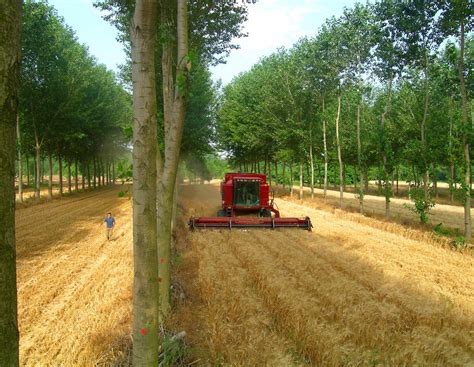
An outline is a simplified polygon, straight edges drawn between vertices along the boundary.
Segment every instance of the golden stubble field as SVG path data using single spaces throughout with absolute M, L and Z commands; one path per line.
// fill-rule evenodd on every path
M 128 198 L 118 198 L 119 188 L 102 190 L 17 210 L 17 249 L 20 343 L 21 364 L 25 366 L 89 366 L 120 358 L 130 338 L 132 287 L 132 245 L 131 204 Z M 106 241 L 102 220 L 109 209 L 117 217 L 117 228 L 112 241 Z
M 218 187 L 211 185 L 181 186 L 182 217 L 178 225 L 177 244 L 180 255 L 174 283 L 183 294 L 176 302 L 176 312 L 169 324 L 174 330 L 186 330 L 189 360 L 194 365 L 296 365 L 469 365 L 474 363 L 474 267 L 472 256 L 452 251 L 434 242 L 424 233 L 349 213 L 306 206 L 296 200 L 277 199 L 281 212 L 287 216 L 310 216 L 315 227 L 312 233 L 301 230 L 210 231 L 189 233 L 184 223 L 189 215 L 213 215 L 219 202 Z M 130 343 L 131 318 L 132 250 L 131 201 L 117 196 L 117 187 L 17 210 L 19 305 L 22 365 L 58 366 L 107 364 L 125 359 Z M 109 209 L 118 217 L 114 241 L 106 242 L 100 222 Z
M 211 364 L 216 360 L 228 365 L 467 365 L 474 364 L 474 269 L 472 256 L 454 252 L 437 244 L 425 233 L 382 222 L 356 214 L 310 208 L 291 199 L 277 200 L 280 210 L 286 216 L 310 216 L 314 225 L 313 233 L 301 230 L 204 231 L 191 233 L 182 239 L 184 259 L 177 278 L 185 285 L 186 301 L 178 307 L 177 324 L 188 332 L 195 358 L 204 364 Z M 219 199 L 217 189 L 204 185 L 187 188 L 184 200 L 191 215 L 212 214 Z

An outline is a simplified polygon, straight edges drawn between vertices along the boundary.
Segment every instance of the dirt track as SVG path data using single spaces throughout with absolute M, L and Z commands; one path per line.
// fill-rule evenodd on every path
M 196 345 L 196 358 L 210 363 L 219 360 L 227 365 L 414 365 L 468 365 L 474 363 L 474 272 L 472 257 L 396 234 L 353 220 L 355 215 L 311 209 L 290 201 L 277 200 L 281 211 L 286 216 L 310 216 L 315 227 L 312 233 L 300 230 L 211 231 L 190 233 L 180 276 L 190 301 L 181 306 L 178 323 L 181 327 L 191 331 L 192 344 Z M 185 202 L 191 205 L 190 214 L 211 214 L 216 208 L 211 203 L 219 203 L 217 188 L 202 186 L 189 188 Z
M 178 302 L 177 314 L 170 324 L 178 330 L 186 330 L 191 362 L 197 361 L 194 365 L 310 365 L 472 365 L 474 361 L 474 276 L 473 257 L 448 250 L 424 241 L 424 234 L 412 231 L 396 234 L 397 226 L 384 231 L 385 224 L 353 214 L 312 209 L 290 200 L 277 200 L 281 211 L 286 216 L 310 215 L 315 227 L 312 233 L 300 230 L 280 231 L 217 231 L 189 233 L 182 223 L 189 214 L 213 214 L 219 202 L 218 188 L 210 185 L 182 186 L 182 201 L 187 209 L 179 226 L 178 244 L 181 251 L 177 277 L 185 298 Z M 126 345 L 130 343 L 132 264 L 131 202 L 126 198 L 118 198 L 118 188 L 99 191 L 22 209 L 17 212 L 19 304 L 22 365 L 91 365 L 120 360 Z M 118 227 L 113 241 L 107 242 L 100 224 L 104 213 L 111 209 L 117 217 Z

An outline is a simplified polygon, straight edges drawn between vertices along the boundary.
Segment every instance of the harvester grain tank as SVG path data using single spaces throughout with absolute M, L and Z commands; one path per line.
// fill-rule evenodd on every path
M 215 228 L 225 228 L 229 229 L 236 228 L 299 228 L 311 231 L 312 225 L 311 221 L 309 217 L 301 218 L 281 218 L 279 212 L 275 207 L 274 199 L 270 197 L 270 189 L 264 174 L 248 173 L 226 173 L 224 179 L 221 184 L 222 207 L 217 213 L 217 217 L 208 217 L 190 218 L 189 223 L 190 229 Z

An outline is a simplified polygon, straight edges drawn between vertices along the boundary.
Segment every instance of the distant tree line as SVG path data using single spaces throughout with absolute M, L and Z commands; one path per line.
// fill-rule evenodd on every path
M 386 198 L 386 215 L 390 216 L 390 199 L 393 195 L 393 183 L 402 177 L 411 183 L 411 193 L 420 207 L 428 210 L 432 205 L 438 177 L 445 175 L 449 184 L 451 196 L 458 190 L 465 206 L 465 235 L 471 237 L 470 203 L 471 191 L 471 161 L 474 119 L 472 97 L 474 90 L 474 39 L 472 35 L 473 2 L 467 1 L 413 1 L 393 0 L 364 5 L 356 4 L 352 9 L 345 9 L 342 16 L 329 18 L 314 37 L 301 39 L 290 49 L 280 49 L 271 55 L 263 58 L 247 72 L 241 74 L 225 87 L 219 111 L 217 128 L 219 147 L 228 154 L 233 164 L 243 170 L 264 171 L 279 183 L 290 183 L 299 178 L 302 193 L 303 182 L 308 182 L 312 189 L 318 182 L 323 187 L 325 196 L 329 181 L 339 185 L 341 206 L 345 183 L 356 183 L 361 213 L 369 180 L 380 180 L 380 190 Z
M 75 189 L 96 188 L 114 181 L 115 175 L 115 165 L 120 155 L 126 150 L 130 140 L 131 100 L 130 94 L 119 83 L 113 72 L 97 62 L 89 53 L 86 46 L 79 43 L 73 32 L 56 13 L 55 9 L 45 2 L 28 0 L 23 5 L 21 48 L 21 60 L 19 94 L 19 110 L 17 118 L 18 185 L 21 202 L 23 198 L 24 175 L 28 186 L 32 182 L 36 198 L 40 197 L 41 185 L 47 176 L 49 198 L 53 195 L 53 175 L 58 174 L 59 194 L 63 194 L 63 177 L 67 177 L 67 190 L 71 193 L 73 176 Z

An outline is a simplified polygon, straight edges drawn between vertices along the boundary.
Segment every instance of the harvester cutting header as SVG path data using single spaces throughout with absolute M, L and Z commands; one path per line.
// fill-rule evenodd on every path
M 279 212 L 275 207 L 273 198 L 270 199 L 270 189 L 264 174 L 248 173 L 227 173 L 221 184 L 222 207 L 217 213 L 217 217 L 207 217 L 191 218 L 189 222 L 190 229 L 203 228 L 273 228 L 299 228 L 311 230 L 312 226 L 310 218 L 281 218 Z

